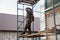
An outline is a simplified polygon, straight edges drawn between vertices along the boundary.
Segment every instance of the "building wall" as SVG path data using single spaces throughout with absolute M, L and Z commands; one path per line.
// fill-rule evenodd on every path
M 56 35 L 52 35 L 54 36 L 50 36 L 49 35 L 48 40 L 56 40 Z M 57 35 L 57 39 L 60 40 L 60 35 Z
M 0 32 L 0 40 L 16 40 L 17 36 L 15 32 Z
M 54 27 L 54 25 L 53 14 L 51 13 L 53 13 L 51 9 L 50 11 L 46 12 L 45 16 L 47 20 L 47 27 L 49 28 Z M 55 15 L 56 19 L 56 24 L 59 25 L 60 23 L 60 6 L 56 8 L 55 7 L 55 11 L 56 17 Z
M 15 32 L 0 32 L 0 40 L 17 40 L 17 33 Z M 48 40 L 56 40 L 55 35 L 51 36 L 50 37 L 49 35 Z M 27 40 L 32 40 L 32 38 L 24 38 L 25 40 L 29 39 Z M 58 35 L 58 40 L 60 40 L 60 35 Z M 19 38 L 19 40 L 23 40 L 23 38 Z M 43 39 L 46 40 L 46 38 L 42 38 L 42 39 L 43 40 Z M 37 39 L 38 39 L 38 38 L 37 37 Z
M 17 17 L 16 15 L 12 15 L 8 14 L 0 13 L 0 30 L 15 30 L 16 32 L 17 28 Z M 34 18 L 34 29 L 35 31 L 39 31 L 40 29 L 40 23 L 39 18 Z M 23 21 L 23 16 L 19 16 L 19 19 L 18 20 L 21 21 Z M 24 27 L 23 24 L 20 28 L 20 31 L 22 29 L 23 31 Z M 33 29 L 33 23 L 31 26 L 32 29 L 31 30 Z M 18 25 L 20 25 L 22 23 L 20 21 L 19 24 Z M 24 24 L 25 26 L 25 22 L 24 20 Z M 25 18 L 25 17 L 24 16 L 24 18 Z
M 0 32 L 0 40 L 17 40 L 17 33 L 15 32 Z M 31 38 L 24 38 L 26 40 L 28 39 L 31 40 Z M 18 40 L 23 40 L 23 38 L 18 38 L 20 39 Z
M 0 32 L 0 40 L 17 40 L 17 32 Z M 24 38 L 24 40 L 32 40 L 32 38 Z M 19 40 L 23 40 L 23 38 L 19 38 Z M 35 39 L 39 40 L 37 39 L 39 38 L 34 38 L 34 40 L 37 40 Z
M 53 29 L 51 28 L 54 27 L 54 22 L 53 13 L 52 15 L 53 11 L 52 10 L 48 10 L 50 11 L 47 11 L 45 15 L 47 21 L 46 25 L 47 23 L 47 28 L 49 29 Z M 56 21 L 56 25 L 60 25 L 60 6 L 59 6 L 55 8 L 55 12 L 56 16 L 55 14 L 56 19 L 55 17 Z M 56 40 L 56 35 L 50 35 L 52 36 L 48 36 L 48 40 Z M 60 33 L 58 36 L 57 34 L 57 39 L 60 40 Z M 58 30 L 59 28 L 60 30 L 60 26 L 56 26 Z M 54 34 L 55 34 L 55 33 L 54 32 Z

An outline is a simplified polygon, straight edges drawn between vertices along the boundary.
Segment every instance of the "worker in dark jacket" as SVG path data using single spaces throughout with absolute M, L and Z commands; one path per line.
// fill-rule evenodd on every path
M 25 34 L 27 30 L 27 28 L 29 32 L 27 33 L 31 34 L 31 22 L 35 21 L 34 20 L 33 12 L 31 8 L 26 8 L 27 15 L 26 18 L 26 24 L 24 30 L 21 34 Z

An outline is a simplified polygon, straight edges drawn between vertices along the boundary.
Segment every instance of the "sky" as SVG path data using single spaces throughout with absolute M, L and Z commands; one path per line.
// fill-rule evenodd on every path
M 17 14 L 17 0 L 0 0 L 0 13 L 12 14 L 12 15 L 16 15 Z M 43 5 L 43 0 L 37 3 L 36 6 L 34 7 L 34 11 L 37 11 L 40 12 L 40 10 L 42 11 L 42 9 L 40 7 L 42 7 L 41 5 Z M 34 14 L 36 16 L 40 14 L 36 14 L 37 12 L 34 12 Z M 20 15 L 23 15 L 22 11 L 20 11 Z M 22 5 L 20 5 L 18 7 L 22 8 Z M 24 6 L 25 8 L 27 7 L 26 5 Z M 26 15 L 26 12 L 25 12 L 25 15 Z M 31 6 L 29 6 L 30 8 Z M 41 3 L 42 3 L 42 4 Z M 44 6 L 43 6 L 44 7 Z M 40 9 L 39 9 L 40 8 Z M 43 9 L 44 10 L 44 9 Z
M 17 0 L 0 0 L 0 13 L 10 14 L 15 15 L 17 15 Z M 44 25 L 45 27 L 45 22 L 42 21 L 45 21 L 44 17 L 45 19 L 44 15 L 45 11 L 44 13 L 44 5 L 45 7 L 44 3 L 45 4 L 44 0 L 40 0 L 36 5 L 33 10 L 33 11 L 37 11 L 41 13 L 34 12 L 34 16 L 37 17 L 41 18 L 40 19 L 41 24 L 40 22 L 41 28 L 39 29 L 43 30 L 44 27 L 45 29 Z M 19 10 L 18 14 L 19 12 L 19 15 L 23 15 L 23 11 Z M 18 8 L 23 8 L 23 5 L 18 5 Z M 26 11 L 24 9 L 24 16 L 26 16 Z M 24 5 L 24 8 L 28 7 L 32 7 L 30 6 L 28 6 Z
M 0 0 L 0 13 L 12 14 L 16 14 L 17 10 L 16 12 L 17 8 L 17 3 L 16 2 L 18 1 L 14 0 Z

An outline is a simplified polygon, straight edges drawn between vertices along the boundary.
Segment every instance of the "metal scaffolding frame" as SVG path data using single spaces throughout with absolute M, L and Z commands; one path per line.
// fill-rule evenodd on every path
M 54 0 L 53 1 L 53 9 L 52 7 L 53 12 L 52 15 L 53 13 L 54 24 L 55 30 L 56 40 L 58 40 L 57 36 L 57 32 L 56 28 L 57 30 L 56 23 L 55 11 L 54 2 L 55 4 Z
M 18 35 L 18 30 L 23 23 L 23 26 L 24 26 L 23 22 L 24 24 L 24 20 L 25 20 L 23 16 L 23 20 L 24 19 L 23 21 L 18 21 L 18 10 L 22 10 L 23 11 L 23 15 L 24 15 L 24 5 L 32 6 L 32 10 L 36 5 L 35 3 L 33 7 L 33 5 L 23 4 L 21 5 L 23 5 L 23 9 L 19 9 L 18 6 L 18 1 L 17 4 L 17 40 L 19 40 Z M 56 26 L 60 26 L 60 25 L 56 25 L 55 13 L 54 9 L 55 10 L 54 4 L 54 0 L 53 1 L 53 6 L 52 11 L 53 9 L 52 13 L 53 11 L 52 15 L 53 14 L 54 25 L 55 29 L 54 28 L 55 31 L 54 32 L 56 36 L 55 35 L 56 39 L 57 40 L 58 40 L 57 35 L 57 33 Z M 44 26 L 46 26 L 46 30 L 47 30 L 47 19 L 45 17 L 45 21 L 46 25 Z M 48 40 L 48 32 L 46 31 L 46 37 L 45 35 L 46 39 L 47 40 Z M 20 26 L 18 26 L 18 22 L 22 22 Z M 33 24 L 33 31 L 34 31 L 34 22 Z M 37 39 L 36 37 L 35 40 L 37 40 Z M 39 13 L 40 13 L 42 12 L 37 12 Z M 40 36 L 39 39 L 38 40 L 40 40 Z M 33 37 L 32 40 L 34 40 Z M 36 12 L 38 11 L 34 11 Z M 23 40 L 24 40 L 24 39 L 23 38 Z M 27 40 L 28 40 L 28 39 L 27 38 Z M 34 32 L 33 32 L 33 33 L 34 33 Z
M 33 5 L 25 4 L 20 3 L 23 5 L 23 9 L 18 8 L 18 1 L 17 3 L 17 40 L 19 40 L 18 36 L 18 32 L 21 25 L 23 24 L 23 27 L 24 26 L 23 22 L 24 24 L 24 20 L 25 21 L 24 17 L 22 18 L 24 19 L 23 21 L 18 21 L 18 15 L 19 17 L 18 13 L 18 10 L 22 10 L 23 11 L 23 15 L 24 16 L 24 9 L 24 5 L 32 6 L 32 11 L 33 9 L 36 5 L 37 3 Z M 18 27 L 18 22 L 22 22 L 21 23 Z M 33 31 L 34 31 L 34 21 L 33 23 Z M 34 11 L 40 13 L 42 12 Z M 37 38 L 35 38 L 35 40 L 37 40 Z M 34 40 L 34 39 L 33 37 L 32 40 Z M 24 38 L 22 39 L 24 40 Z M 40 38 L 38 39 L 40 40 Z M 27 40 L 28 40 L 28 39 L 27 38 Z M 33 33 L 34 33 L 34 32 L 33 32 Z

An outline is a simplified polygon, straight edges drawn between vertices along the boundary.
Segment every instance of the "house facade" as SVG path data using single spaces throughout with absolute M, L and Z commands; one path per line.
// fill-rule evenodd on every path
M 45 13 L 46 21 L 46 25 L 47 29 L 53 29 L 51 28 L 55 27 L 54 25 L 54 19 L 55 21 L 56 23 L 56 25 L 60 25 L 60 0 L 54 0 L 54 9 L 53 6 L 53 0 L 45 0 Z M 53 36 L 48 36 L 48 40 L 56 40 L 56 35 L 51 35 Z M 60 40 L 60 34 L 58 35 L 57 33 L 57 39 Z M 60 26 L 56 26 L 56 29 L 60 29 Z M 52 14 L 55 14 L 55 20 L 54 18 L 54 15 Z M 53 10 L 54 10 L 54 11 L 53 12 Z M 54 34 L 55 34 L 55 33 L 54 32 Z

